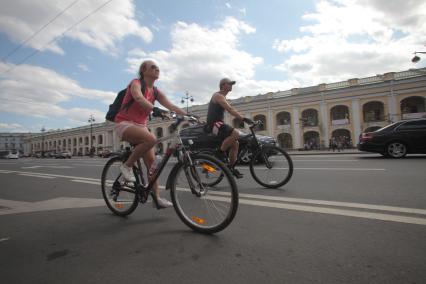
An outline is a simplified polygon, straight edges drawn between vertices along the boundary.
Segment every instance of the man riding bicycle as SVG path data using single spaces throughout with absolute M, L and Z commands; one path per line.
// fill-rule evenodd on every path
M 243 117 L 237 110 L 230 105 L 226 99 L 226 95 L 232 90 L 232 86 L 237 82 L 226 78 L 220 79 L 219 87 L 219 91 L 213 94 L 208 106 L 207 123 L 205 129 L 206 132 L 217 136 L 223 140 L 220 149 L 222 152 L 226 152 L 229 148 L 229 156 L 230 162 L 229 167 L 232 173 L 238 178 L 242 178 L 244 176 L 235 167 L 239 145 L 238 140 L 239 136 L 239 132 L 229 125 L 224 123 L 224 110 L 228 111 L 234 117 L 249 124 L 254 123 L 251 119 Z

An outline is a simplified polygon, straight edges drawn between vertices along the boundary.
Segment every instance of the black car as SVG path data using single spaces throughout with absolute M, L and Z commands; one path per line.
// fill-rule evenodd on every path
M 204 124 L 200 124 L 194 125 L 181 130 L 180 135 L 184 145 L 188 147 L 192 150 L 198 151 L 205 149 L 215 149 L 222 143 L 221 139 L 214 135 L 205 133 L 204 128 Z M 251 144 L 252 143 L 251 134 L 240 132 L 239 143 L 239 155 L 242 151 L 241 162 L 245 163 L 249 163 L 253 154 L 253 148 Z M 255 136 L 261 145 L 268 144 L 275 145 L 276 141 L 273 137 L 260 135 Z M 191 139 L 192 143 L 189 142 Z
M 416 120 L 401 121 L 391 124 L 373 132 L 362 133 L 359 138 L 358 149 L 362 151 L 373 152 L 379 153 L 386 157 L 401 158 L 410 153 L 426 153 L 426 119 L 414 119 Z

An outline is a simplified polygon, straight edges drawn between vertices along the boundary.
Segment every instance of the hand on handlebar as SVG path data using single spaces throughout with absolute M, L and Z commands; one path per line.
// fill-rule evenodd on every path
M 168 112 L 157 107 L 154 107 L 152 110 L 153 113 L 153 117 L 161 117 L 162 119 L 166 118 L 169 119 L 170 117 L 168 116 Z
M 253 120 L 252 120 L 249 118 L 244 117 L 243 119 L 243 123 L 244 122 L 251 125 L 254 124 Z

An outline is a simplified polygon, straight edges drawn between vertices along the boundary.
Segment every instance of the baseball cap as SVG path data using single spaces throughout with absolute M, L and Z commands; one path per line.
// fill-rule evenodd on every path
M 220 87 L 226 83 L 231 84 L 229 85 L 233 85 L 237 82 L 235 81 L 233 81 L 228 78 L 224 78 L 220 80 L 220 82 L 219 87 Z

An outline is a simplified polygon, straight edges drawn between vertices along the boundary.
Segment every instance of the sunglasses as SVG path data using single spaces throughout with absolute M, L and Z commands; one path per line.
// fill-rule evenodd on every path
M 153 69 L 160 70 L 158 66 L 154 65 L 151 65 L 150 68 Z

